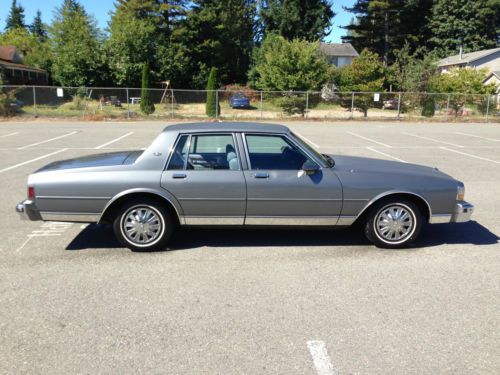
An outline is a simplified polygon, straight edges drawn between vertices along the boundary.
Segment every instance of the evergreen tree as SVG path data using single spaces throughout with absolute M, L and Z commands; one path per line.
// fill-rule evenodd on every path
M 142 84 L 141 99 L 140 108 L 143 113 L 147 115 L 154 113 L 155 107 L 151 97 L 150 90 L 150 73 L 149 62 L 143 63 L 142 76 Z
M 188 12 L 185 24 L 184 35 L 181 41 L 189 61 L 189 73 L 192 78 L 190 86 L 198 88 L 204 87 L 210 66 L 217 66 L 220 82 L 225 83 L 245 83 L 247 79 L 247 74 L 250 63 L 253 45 L 254 27 L 256 12 L 255 1 L 249 0 L 195 0 L 193 8 Z
M 493 2 L 486 0 L 435 0 L 430 21 L 430 27 L 433 33 L 431 42 L 441 56 L 445 56 L 451 54 L 457 54 L 462 45 L 465 52 L 469 52 L 496 47 L 498 42 L 497 24 L 498 16 L 496 13 L 499 9 L 493 7 Z
M 357 50 L 367 49 L 381 56 L 386 66 L 390 64 L 394 57 L 394 51 L 400 50 L 407 42 L 411 52 L 428 45 L 429 34 L 428 19 L 433 0 L 357 0 L 352 7 L 345 7 L 344 9 L 354 14 L 356 18 L 347 27 L 347 35 L 341 39 L 352 44 Z
M 18 5 L 16 0 L 12 0 L 10 11 L 7 17 L 5 30 L 8 31 L 17 28 L 26 28 L 25 21 L 24 8 L 20 5 Z
M 87 14 L 82 5 L 76 0 L 65 0 L 61 7 L 57 8 L 53 22 L 50 29 L 50 41 L 54 55 L 52 70 L 52 75 L 53 79 L 63 85 L 72 86 L 90 86 L 102 81 L 105 76 L 104 54 L 101 47 L 102 36 L 97 27 L 95 20 Z
M 31 34 L 35 36 L 42 42 L 46 41 L 47 37 L 47 31 L 45 26 L 42 21 L 41 15 L 41 11 L 37 10 L 36 14 L 33 20 L 33 22 L 29 27 Z
M 328 35 L 332 23 L 332 19 L 336 14 L 332 11 L 330 0 L 268 0 L 263 2 L 260 14 L 263 24 L 262 26 L 264 33 L 272 33 L 280 35 L 289 40 L 297 38 L 313 41 L 321 40 Z
M 220 107 L 217 102 L 217 94 L 215 90 L 218 90 L 217 83 L 217 68 L 211 67 L 206 88 L 207 89 L 206 108 L 206 112 L 207 116 L 212 117 L 217 117 L 220 112 Z
M 116 8 L 112 15 L 109 25 L 110 36 L 107 44 L 110 57 L 110 64 L 115 82 L 122 85 L 137 86 L 141 81 L 141 74 L 143 67 L 143 62 L 155 56 L 150 67 L 156 76 L 160 71 L 161 80 L 168 80 L 177 85 L 179 76 L 176 72 L 181 69 L 185 61 L 175 41 L 174 31 L 178 34 L 182 34 L 182 28 L 178 25 L 185 15 L 187 0 L 118 0 L 115 4 Z

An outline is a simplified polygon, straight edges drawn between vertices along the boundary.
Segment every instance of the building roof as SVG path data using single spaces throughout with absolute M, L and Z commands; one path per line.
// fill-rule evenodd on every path
M 0 46 L 0 60 L 3 60 L 9 62 L 17 63 L 21 63 L 22 62 L 20 57 L 17 53 L 17 50 L 15 46 L 7 45 L 9 46 Z
M 356 57 L 360 55 L 358 53 L 350 43 L 327 43 L 321 42 L 319 47 L 321 52 L 328 56 L 337 56 L 352 57 Z
M 22 60 L 17 51 L 16 46 L 0 46 L 0 66 L 12 69 L 22 70 L 40 73 L 46 73 L 46 71 L 42 69 L 35 67 L 22 64 Z
M 236 132 L 281 133 L 289 133 L 290 131 L 286 126 L 273 124 L 238 122 L 200 122 L 198 123 L 191 123 L 170 125 L 164 128 L 165 132 L 219 132 L 221 131 L 226 132 Z
M 47 73 L 45 70 L 35 67 L 22 64 L 14 63 L 6 61 L 2 59 L 0 59 L 0 66 L 5 67 L 11 69 L 21 70 L 34 72 L 39 73 Z
M 468 53 L 463 53 L 461 57 L 459 54 L 453 56 L 449 56 L 439 61 L 438 65 L 441 67 L 453 65 L 469 64 L 479 59 L 490 55 L 497 52 L 500 52 L 500 47 L 498 48 L 484 50 Z
M 496 76 L 496 78 L 500 80 L 500 71 L 491 71 L 486 77 L 483 81 L 483 83 L 490 79 L 492 76 Z

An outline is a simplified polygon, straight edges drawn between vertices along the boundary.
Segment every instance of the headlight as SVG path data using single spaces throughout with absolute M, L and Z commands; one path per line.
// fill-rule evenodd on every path
M 464 185 L 459 185 L 457 188 L 457 193 L 456 200 L 459 201 L 464 201 L 465 199 L 464 200 L 465 193 L 465 189 Z

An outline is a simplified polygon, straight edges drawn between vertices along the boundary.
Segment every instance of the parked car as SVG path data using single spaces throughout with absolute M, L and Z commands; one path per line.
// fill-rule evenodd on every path
M 321 154 L 285 126 L 250 123 L 195 123 L 168 126 L 145 151 L 107 153 L 54 162 L 31 174 L 28 179 L 28 199 L 18 204 L 16 210 L 24 219 L 108 223 L 112 224 L 116 236 L 123 245 L 135 250 L 157 250 L 166 246 L 178 226 L 298 226 L 345 227 L 360 222 L 368 239 L 377 246 L 391 248 L 406 246 L 417 238 L 424 222 L 435 223 L 464 222 L 469 220 L 475 207 L 464 201 L 464 184 L 434 168 L 391 161 L 347 156 Z
M 229 103 L 230 107 L 234 109 L 239 108 L 244 108 L 242 109 L 250 108 L 250 99 L 242 93 L 236 93 L 232 95 L 231 95 L 229 99 Z

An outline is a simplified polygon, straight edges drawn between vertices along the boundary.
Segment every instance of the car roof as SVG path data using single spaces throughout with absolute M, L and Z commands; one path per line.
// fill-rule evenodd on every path
M 282 125 L 257 123 L 243 122 L 201 122 L 197 123 L 191 123 L 170 125 L 164 128 L 164 132 L 176 132 L 180 133 L 203 132 L 244 132 L 251 133 L 249 132 L 258 133 L 289 133 L 290 131 L 288 127 Z

